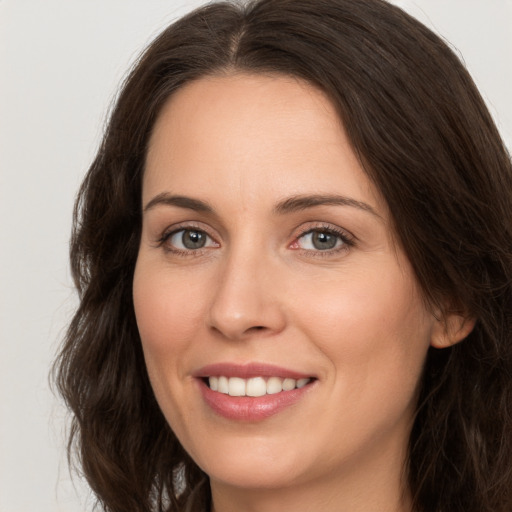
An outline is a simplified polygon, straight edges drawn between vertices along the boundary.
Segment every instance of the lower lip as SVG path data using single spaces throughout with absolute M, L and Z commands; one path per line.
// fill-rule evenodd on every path
M 314 384 L 314 381 L 301 388 L 297 388 L 290 391 L 283 391 L 279 393 L 261 396 L 262 397 L 236 397 L 211 390 L 205 382 L 199 379 L 199 386 L 203 397 L 206 403 L 214 412 L 223 417 L 232 420 L 250 422 L 260 421 L 275 415 L 296 403 L 308 392 Z

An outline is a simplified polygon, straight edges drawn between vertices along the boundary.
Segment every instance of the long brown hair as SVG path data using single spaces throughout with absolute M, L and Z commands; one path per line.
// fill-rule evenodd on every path
M 388 202 L 397 239 L 410 260 L 427 303 L 438 310 L 456 310 L 477 320 L 474 330 L 461 344 L 442 350 L 431 349 L 426 362 L 415 421 L 410 439 L 407 474 L 416 512 L 510 512 L 512 506 L 512 171 L 510 158 L 474 84 L 459 60 L 440 38 L 399 9 L 381 0 L 259 0 L 243 4 L 220 3 L 202 7 L 167 28 L 146 50 L 123 85 L 97 155 L 83 183 L 76 202 L 71 247 L 71 264 L 80 302 L 54 370 L 58 388 L 73 413 L 69 449 L 77 451 L 79 465 L 105 511 L 113 512 L 178 511 L 204 474 L 185 453 L 159 410 L 148 380 L 132 305 L 132 281 L 141 231 L 141 181 L 149 137 L 162 106 L 174 92 L 188 82 L 207 75 L 237 71 L 282 73 L 308 81 L 329 95 L 366 172 Z

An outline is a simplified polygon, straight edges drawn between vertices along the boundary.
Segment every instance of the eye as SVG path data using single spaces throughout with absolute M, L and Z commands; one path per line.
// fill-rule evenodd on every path
M 298 248 L 309 251 L 335 251 L 340 250 L 352 245 L 351 239 L 345 234 L 332 229 L 320 228 L 312 229 L 298 237 L 293 248 Z
M 179 229 L 181 230 L 175 231 L 164 237 L 164 241 L 167 245 L 171 246 L 171 250 L 186 251 L 192 251 L 202 249 L 208 247 L 216 247 L 217 245 L 204 231 L 197 229 Z

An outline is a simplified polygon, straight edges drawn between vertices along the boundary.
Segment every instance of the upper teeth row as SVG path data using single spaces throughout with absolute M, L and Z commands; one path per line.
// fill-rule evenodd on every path
M 287 378 L 283 379 L 278 377 L 271 377 L 266 380 L 262 377 L 257 377 L 246 379 L 236 377 L 214 376 L 209 378 L 209 386 L 212 390 L 232 396 L 245 396 L 258 397 L 267 394 L 274 394 L 283 391 L 289 391 L 298 388 L 304 387 L 312 379 L 308 378 L 297 379 Z

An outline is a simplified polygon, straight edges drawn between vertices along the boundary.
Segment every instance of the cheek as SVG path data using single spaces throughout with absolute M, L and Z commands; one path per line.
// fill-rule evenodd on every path
M 430 341 L 431 323 L 413 279 L 399 267 L 380 265 L 375 272 L 370 268 L 365 272 L 351 274 L 338 282 L 334 281 L 317 289 L 310 289 L 307 300 L 301 309 L 302 325 L 312 339 L 316 340 L 317 347 L 328 356 L 336 372 L 343 376 L 350 373 L 357 384 L 384 381 L 393 386 L 407 383 L 410 387 L 416 385 Z
M 143 262 L 138 262 L 135 271 L 133 286 L 133 299 L 136 318 L 148 369 L 151 373 L 153 366 L 157 366 L 164 361 L 176 361 L 186 351 L 193 334 L 204 321 L 203 306 L 199 300 L 201 296 L 190 282 L 185 279 L 178 279 L 167 272 L 155 269 Z
M 188 383 L 187 364 L 195 347 L 191 341 L 204 323 L 203 305 L 198 301 L 198 290 L 186 279 L 179 279 L 158 265 L 152 265 L 142 258 L 137 262 L 133 284 L 133 297 L 135 313 L 145 359 L 146 366 L 153 391 L 163 413 L 174 432 L 182 441 L 187 439 L 187 425 L 191 411 L 187 406 L 189 397 L 184 383 Z
M 367 273 L 365 277 L 355 276 L 329 288 L 325 288 L 310 297 L 309 306 L 302 309 L 303 330 L 307 330 L 309 338 L 315 340 L 316 347 L 329 361 L 330 369 L 326 383 L 333 402 L 341 405 L 332 409 L 331 427 L 335 425 L 334 431 L 343 430 L 349 438 L 359 439 L 361 446 L 371 445 L 377 435 L 400 431 L 406 438 L 416 405 L 418 386 L 429 343 L 430 328 L 421 298 L 417 295 L 413 286 L 399 274 L 394 276 Z M 335 438 L 333 430 L 326 430 L 326 437 Z M 342 446 L 343 440 L 336 441 L 336 446 Z

